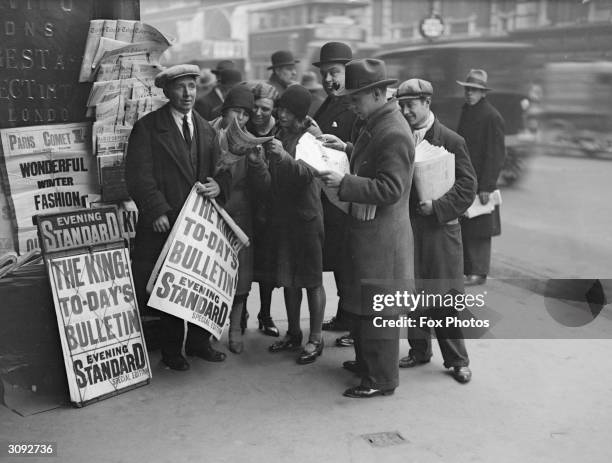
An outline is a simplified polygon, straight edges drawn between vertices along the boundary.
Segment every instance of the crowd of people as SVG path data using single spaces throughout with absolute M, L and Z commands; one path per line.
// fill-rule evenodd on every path
M 320 70 L 322 86 L 313 72 L 304 73 L 301 85 L 297 83 L 297 61 L 289 50 L 272 53 L 269 81 L 244 81 L 232 61 L 221 61 L 211 73 L 189 64 L 169 67 L 156 76 L 156 85 L 163 89 L 169 103 L 136 122 L 128 146 L 126 173 L 127 186 L 140 211 L 132 262 L 139 305 L 146 306 L 146 283 L 161 249 L 194 182 L 202 182 L 201 194 L 218 200 L 251 240 L 252 245 L 240 251 L 238 284 L 229 319 L 229 351 L 240 355 L 249 312 L 246 303 L 253 281 L 259 284 L 258 328 L 268 336 L 281 337 L 270 313 L 273 289 L 282 287 L 288 323 L 286 335 L 270 345 L 269 352 L 295 351 L 297 364 L 314 363 L 324 351 L 323 330 L 349 332 L 335 341 L 338 346 L 354 346 L 355 358 L 342 366 L 360 377 L 359 384 L 343 392 L 346 397 L 367 398 L 392 394 L 399 383 L 399 368 L 415 367 L 431 361 L 431 333 L 425 328 L 408 330 L 410 352 L 400 360 L 398 330 L 373 328 L 371 309 L 361 295 L 367 281 L 411 282 L 413 291 L 464 292 L 464 285 L 483 284 L 489 271 L 492 228 L 491 219 L 467 219 L 462 216 L 476 197 L 484 205 L 494 188 L 504 154 L 503 119 L 487 100 L 487 73 L 473 69 L 459 85 L 464 86 L 466 99 L 457 133 L 441 124 L 429 107 L 435 92 L 431 83 L 416 76 L 400 84 L 391 98 L 388 89 L 398 81 L 388 77 L 384 61 L 373 59 L 354 59 L 350 46 L 340 42 L 327 42 L 320 50 L 320 59 L 312 65 Z M 190 324 L 184 341 L 184 321 L 160 311 L 162 361 L 173 370 L 187 370 L 190 366 L 181 349 L 185 340 L 185 353 L 218 363 L 227 356 L 212 347 L 209 332 Z M 455 154 L 455 184 L 440 198 L 421 202 L 413 185 L 415 147 L 424 140 Z M 461 328 L 435 328 L 445 366 L 461 384 L 471 381 L 469 360 Z M 306 133 L 317 138 L 324 146 L 346 153 L 351 173 L 315 169 L 296 157 L 296 147 Z M 273 136 L 272 140 L 252 150 L 232 145 L 226 133 L 233 122 L 257 137 Z M 333 271 L 339 302 L 334 318 L 324 323 L 326 297 L 322 272 Z M 309 313 L 309 337 L 303 336 L 299 313 L 305 288 Z M 330 191 L 348 206 L 348 213 L 335 205 Z M 314 96 L 322 87 L 326 95 L 322 101 Z M 424 316 L 434 316 L 430 309 L 422 308 Z

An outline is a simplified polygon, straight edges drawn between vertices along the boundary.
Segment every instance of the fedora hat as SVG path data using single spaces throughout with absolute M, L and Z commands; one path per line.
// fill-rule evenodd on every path
M 345 89 L 340 93 L 343 95 L 349 95 L 375 87 L 386 86 L 396 83 L 398 79 L 387 79 L 386 68 L 384 61 L 376 59 L 358 59 L 350 61 L 346 64 L 345 75 Z
M 352 51 L 350 47 L 344 43 L 340 42 L 327 42 L 321 47 L 320 54 L 320 58 L 318 62 L 313 63 L 313 66 L 320 67 L 320 65 L 328 63 L 340 63 L 345 64 L 352 60 Z
M 282 50 L 274 52 L 271 56 L 271 65 L 267 69 L 269 70 L 278 67 L 298 64 L 300 60 L 295 60 L 295 59 L 291 51 Z
M 154 82 L 157 87 L 161 88 L 165 88 L 168 83 L 178 78 L 186 76 L 191 76 L 197 79 L 200 75 L 200 70 L 199 66 L 191 64 L 181 64 L 172 66 L 162 71 L 156 75 Z
M 234 61 L 230 60 L 222 60 L 217 63 L 216 69 L 211 70 L 212 73 L 217 75 L 222 71 L 228 69 L 235 69 L 236 65 Z
M 464 87 L 469 87 L 476 88 L 484 90 L 491 90 L 487 85 L 488 76 L 485 70 L 477 69 L 471 69 L 467 75 L 465 81 L 455 81 L 460 85 Z
M 409 99 L 418 99 L 424 97 L 431 97 L 433 94 L 433 87 L 431 83 L 422 79 L 410 79 L 401 83 L 398 88 L 395 96 L 399 101 Z

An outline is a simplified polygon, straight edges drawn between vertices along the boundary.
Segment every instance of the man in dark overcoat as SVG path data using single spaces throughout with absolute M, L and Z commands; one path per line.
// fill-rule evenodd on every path
M 146 285 L 155 263 L 189 193 L 195 182 L 199 181 L 204 184 L 203 195 L 213 198 L 220 194 L 220 186 L 212 177 L 220 151 L 217 135 L 210 125 L 192 109 L 196 98 L 196 80 L 200 72 L 197 65 L 175 65 L 156 75 L 155 84 L 163 90 L 170 102 L 161 108 L 146 115 L 135 124 L 130 136 L 126 160 L 126 179 L 128 190 L 139 210 L 139 218 L 136 231 L 135 246 L 132 257 L 133 274 L 139 306 L 145 307 L 147 302 Z M 184 320 L 160 311 L 162 335 L 162 361 L 173 370 L 189 370 L 189 364 L 181 354 L 184 334 Z M 186 344 L 186 352 L 211 361 L 222 361 L 226 355 L 213 349 L 210 344 L 210 333 L 195 325 L 189 323 Z
M 328 95 L 313 117 L 323 133 L 334 135 L 344 142 L 350 141 L 353 126 L 357 116 L 351 109 L 349 97 L 339 95 L 345 88 L 345 66 L 352 58 L 352 49 L 347 45 L 340 42 L 328 42 L 321 47 L 320 54 L 320 60 L 312 65 L 319 68 L 324 89 Z M 324 215 L 325 231 L 324 258 L 324 271 L 333 271 L 338 291 L 338 305 L 335 317 L 323 324 L 323 329 L 333 331 L 348 331 L 348 324 L 344 319 L 342 311 L 343 297 L 340 291 L 340 250 L 345 231 L 347 218 L 346 214 L 332 203 L 324 193 L 322 197 Z M 350 344 L 350 337 L 341 337 L 337 342 L 341 345 Z
M 218 71 L 217 76 L 217 85 L 209 92 L 201 98 L 197 98 L 194 108 L 198 114 L 208 121 L 212 121 L 221 115 L 221 109 L 226 96 L 233 87 L 242 81 L 242 75 L 239 70 L 232 68 L 226 68 Z
M 498 177 L 505 158 L 504 121 L 501 115 L 489 102 L 485 97 L 490 89 L 487 85 L 487 74 L 484 70 L 474 69 L 469 72 L 465 81 L 457 81 L 464 89 L 466 101 L 463 106 L 458 125 L 457 133 L 465 139 L 472 164 L 477 176 L 477 192 L 480 203 L 485 204 L 489 201 L 489 194 L 495 190 Z M 494 214 L 486 214 L 470 219 L 462 218 L 461 223 L 463 241 L 465 285 L 476 285 L 485 283 L 490 267 L 491 243 L 494 227 Z
M 271 56 L 271 66 L 268 67 L 272 72 L 267 83 L 273 86 L 277 92 L 280 97 L 289 86 L 297 83 L 297 70 L 296 65 L 300 61 L 295 59 L 292 53 L 286 50 L 275 51 Z
M 352 108 L 364 123 L 354 145 L 348 145 L 347 149 L 352 152 L 350 161 L 351 173 L 344 175 L 331 171 L 319 172 L 327 187 L 339 187 L 339 199 L 351 203 L 347 234 L 343 251 L 342 289 L 345 300 L 344 307 L 350 322 L 356 357 L 350 369 L 361 376 L 361 385 L 347 389 L 343 395 L 354 398 L 366 398 L 392 394 L 399 383 L 399 332 L 395 329 L 375 328 L 371 301 L 362 301 L 362 289 L 366 284 L 365 280 L 372 279 L 390 283 L 399 280 L 409 281 L 413 279 L 413 239 L 409 216 L 407 212 L 413 172 L 414 146 L 409 126 L 400 111 L 396 101 L 386 102 L 386 87 L 397 80 L 387 79 L 385 63 L 375 58 L 349 61 L 346 66 L 346 85 L 345 94 L 350 95 Z
M 410 79 L 399 85 L 396 95 L 403 113 L 412 130 L 416 147 L 424 140 L 435 146 L 441 146 L 454 155 L 455 183 L 441 198 L 421 200 L 413 184 L 410 199 L 410 215 L 414 236 L 415 279 L 417 292 L 423 290 L 425 294 L 463 294 L 463 251 L 459 219 L 474 200 L 476 189 L 476 178 L 463 138 L 439 122 L 430 109 L 433 87 L 430 82 L 419 79 Z M 453 377 L 463 384 L 471 379 L 468 356 L 461 327 L 444 326 L 434 328 L 446 368 L 452 368 Z M 431 332 L 429 328 L 408 327 L 409 355 L 400 360 L 400 367 L 409 368 L 428 363 L 432 357 Z M 414 311 L 414 320 L 420 320 L 421 315 L 431 315 L 438 320 L 446 320 L 445 316 L 455 316 L 454 308 L 436 307 Z

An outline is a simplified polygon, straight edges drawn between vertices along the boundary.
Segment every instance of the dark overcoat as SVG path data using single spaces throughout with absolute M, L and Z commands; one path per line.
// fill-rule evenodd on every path
M 499 112 L 488 102 L 486 98 L 482 98 L 478 103 L 472 106 L 464 104 L 459 121 L 457 133 L 465 139 L 470 157 L 477 179 L 477 192 L 491 192 L 495 190 L 498 177 L 505 159 L 505 137 L 504 121 Z M 482 238 L 491 237 L 493 230 L 493 214 L 486 214 L 472 219 L 462 219 L 462 226 L 463 236 L 469 238 Z
M 332 134 L 346 142 L 351 140 L 353 126 L 357 116 L 350 108 L 348 97 L 342 97 L 328 96 L 313 117 L 324 134 Z M 347 217 L 345 213 L 330 202 L 324 193 L 322 196 L 325 228 L 324 257 L 324 270 L 337 270 L 341 261 L 342 240 L 344 239 Z
M 136 231 L 135 246 L 132 258 L 134 265 L 134 278 L 137 290 L 142 298 L 142 281 L 146 285 L 147 280 L 169 233 L 157 233 L 153 231 L 152 224 L 159 217 L 166 214 L 172 228 L 186 199 L 196 181 L 206 182 L 208 177 L 212 177 L 220 152 L 217 135 L 210 125 L 194 111 L 192 112 L 195 132 L 193 142 L 197 143 L 197 171 L 192 167 L 187 146 L 171 114 L 169 103 L 161 108 L 148 114 L 136 122 L 130 135 L 126 159 L 126 181 L 128 190 L 138 209 L 139 215 Z M 227 189 L 227 181 L 220 177 L 216 177 L 222 189 Z
M 376 206 L 375 218 L 365 221 L 349 216 L 347 235 L 343 251 L 342 286 L 345 297 L 344 310 L 355 314 L 368 313 L 368 307 L 361 307 L 361 279 L 396 280 L 412 280 L 414 276 L 413 267 L 413 237 L 408 210 L 414 163 L 414 144 L 408 124 L 402 115 L 396 101 L 387 103 L 368 118 L 354 144 L 351 160 L 351 175 L 345 175 L 340 185 L 339 196 L 340 200 Z
M 208 121 L 212 121 L 218 117 L 221 113 L 221 109 L 223 101 L 220 97 L 217 92 L 217 86 L 208 93 L 202 97 L 197 99 L 194 108 L 199 114 L 203 118 Z
M 443 125 L 436 119 L 433 125 L 426 133 L 424 137 L 431 145 L 444 147 L 448 151 L 454 154 L 455 162 L 455 182 L 449 191 L 439 198 L 432 201 L 434 215 L 424 216 L 417 213 L 417 207 L 419 200 L 415 187 L 412 188 L 410 200 L 410 213 L 414 235 L 415 251 L 415 277 L 417 281 L 417 287 L 443 294 L 452 289 L 463 293 L 463 252 L 461 230 L 458 220 L 472 203 L 476 192 L 476 176 L 468 154 L 466 144 L 463 138 Z
M 268 218 L 274 230 L 275 248 L 270 252 L 275 254 L 276 284 L 283 287 L 300 288 L 312 288 L 322 285 L 322 252 L 324 236 L 322 203 L 321 202 L 321 186 L 315 176 L 313 169 L 302 161 L 295 160 L 297 143 L 306 130 L 295 133 L 280 129 L 276 137 L 282 142 L 285 152 L 283 156 L 271 159 L 269 163 L 271 182 L 272 200 Z

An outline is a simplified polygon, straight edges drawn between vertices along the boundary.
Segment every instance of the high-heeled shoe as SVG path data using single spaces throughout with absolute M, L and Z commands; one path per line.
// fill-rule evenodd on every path
M 283 339 L 274 343 L 269 347 L 269 351 L 274 353 L 284 351 L 291 351 L 299 349 L 301 347 L 302 339 L 302 334 L 300 331 L 299 335 L 292 335 L 288 332 Z
M 305 346 L 300 355 L 297 359 L 297 363 L 301 365 L 312 363 L 316 361 L 317 357 L 321 356 L 324 346 L 324 342 L 322 338 L 320 341 L 309 341 Z M 309 348 L 309 345 L 314 346 L 314 348 Z
M 259 324 L 259 330 L 262 330 L 264 335 L 275 337 L 279 337 L 280 334 L 278 329 L 275 325 L 271 317 L 269 316 L 262 316 L 261 313 L 257 316 Z

